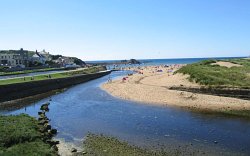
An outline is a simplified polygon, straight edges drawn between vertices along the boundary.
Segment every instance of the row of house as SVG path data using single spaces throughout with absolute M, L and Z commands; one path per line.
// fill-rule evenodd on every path
M 0 53 L 0 64 L 3 65 L 13 66 L 24 65 L 25 63 L 25 61 L 20 54 L 12 54 Z
M 38 52 L 37 49 L 34 53 L 34 51 L 30 51 L 24 50 L 22 48 L 19 50 L 0 50 L 0 66 L 17 67 L 22 67 L 20 68 L 36 66 L 41 66 L 48 65 L 48 63 L 53 66 L 60 67 L 75 67 L 79 66 L 75 64 L 75 60 L 78 58 L 71 57 L 67 57 L 60 55 L 50 55 L 50 53 L 45 51 L 45 50 Z M 81 62 L 84 64 L 85 64 L 83 61 Z
M 4 50 L 0 51 L 0 66 L 4 66 L 17 67 L 17 66 L 22 67 L 28 67 L 30 64 L 39 63 L 43 65 L 45 65 L 45 64 L 46 61 L 50 61 L 51 59 L 49 52 L 47 52 L 44 50 L 40 52 L 30 52 L 21 48 L 20 50 Z

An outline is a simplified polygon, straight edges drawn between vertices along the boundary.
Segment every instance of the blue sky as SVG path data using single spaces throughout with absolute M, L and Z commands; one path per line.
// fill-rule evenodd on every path
M 122 59 L 127 59 L 134 58 L 138 59 L 157 58 L 209 57 L 222 56 L 250 56 L 250 0 L 0 0 L 0 49 L 18 49 L 22 48 L 30 50 L 40 50 L 44 49 L 55 54 L 62 54 L 68 56 L 75 56 L 85 60 Z

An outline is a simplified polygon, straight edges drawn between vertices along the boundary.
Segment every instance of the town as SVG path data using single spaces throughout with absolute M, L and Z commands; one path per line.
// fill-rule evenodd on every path
M 33 51 L 25 50 L 22 48 L 19 50 L 0 50 L 0 71 L 16 71 L 30 69 L 35 69 L 40 68 L 38 69 L 47 68 L 58 68 L 62 67 L 67 68 L 73 68 L 82 67 L 86 66 L 85 62 L 75 57 L 68 57 L 60 55 L 53 55 L 49 53 L 51 52 L 46 52 L 45 50 L 39 51 L 37 50 Z

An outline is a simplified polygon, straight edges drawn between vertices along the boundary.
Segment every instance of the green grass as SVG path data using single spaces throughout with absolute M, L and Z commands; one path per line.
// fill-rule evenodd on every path
M 28 76 L 29 77 L 25 77 L 25 81 L 23 77 L 19 78 L 15 78 L 11 79 L 0 80 L 0 85 L 3 85 L 16 83 L 20 83 L 33 81 L 37 81 L 49 79 L 48 76 L 49 75 L 51 76 L 51 79 L 63 78 L 73 76 L 82 74 L 86 74 L 95 73 L 100 71 L 105 70 L 102 66 L 99 66 L 95 67 L 91 67 L 86 69 L 74 71 L 63 72 L 61 73 L 48 74 L 44 75 L 40 75 L 34 76 L 34 80 L 32 80 L 32 77 Z
M 22 71 L 8 72 L 0 72 L 0 76 L 16 75 L 22 74 L 26 74 L 36 72 L 43 72 L 50 71 L 59 70 L 63 70 L 59 68 L 46 68 L 44 69 L 40 69 L 26 70 Z
M 50 147 L 49 145 L 44 143 L 45 142 L 39 141 L 34 141 L 32 142 L 27 142 L 20 144 L 15 145 L 9 148 L 3 152 L 1 153 L 0 151 L 0 155 L 9 156 L 55 156 L 56 154 Z
M 56 152 L 50 148 L 50 146 L 42 141 L 42 134 L 39 132 L 38 121 L 34 118 L 24 114 L 20 114 L 22 115 L 14 116 L 0 116 L 0 155 L 18 155 L 22 156 L 31 155 L 56 155 Z
M 181 73 L 190 75 L 189 80 L 194 82 L 213 87 L 222 87 L 220 86 L 227 87 L 248 88 L 250 88 L 250 60 L 248 59 L 231 59 L 227 60 L 223 60 L 223 61 L 227 61 L 233 63 L 243 65 L 240 67 L 233 67 L 229 68 L 217 65 L 212 65 L 212 63 L 214 63 L 219 60 L 207 60 L 187 65 L 175 72 L 177 73 Z

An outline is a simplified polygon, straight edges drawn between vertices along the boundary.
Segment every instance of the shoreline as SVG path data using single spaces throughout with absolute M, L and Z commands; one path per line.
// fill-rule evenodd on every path
M 128 76 L 124 76 L 125 79 L 118 79 L 102 84 L 101 88 L 113 96 L 123 99 L 128 100 L 139 102 L 145 104 L 149 103 L 153 105 L 169 106 L 173 106 L 209 112 L 219 112 L 242 111 L 250 111 L 250 101 L 229 97 L 218 96 L 214 95 L 210 95 L 198 93 L 194 93 L 185 91 L 172 90 L 169 88 L 178 86 L 190 88 L 191 87 L 201 87 L 203 86 L 193 82 L 188 81 L 188 75 L 178 74 L 180 73 L 174 74 L 172 73 L 182 67 L 182 65 L 173 65 L 169 66 L 152 66 L 129 68 L 124 69 L 127 70 L 132 70 L 137 73 Z

